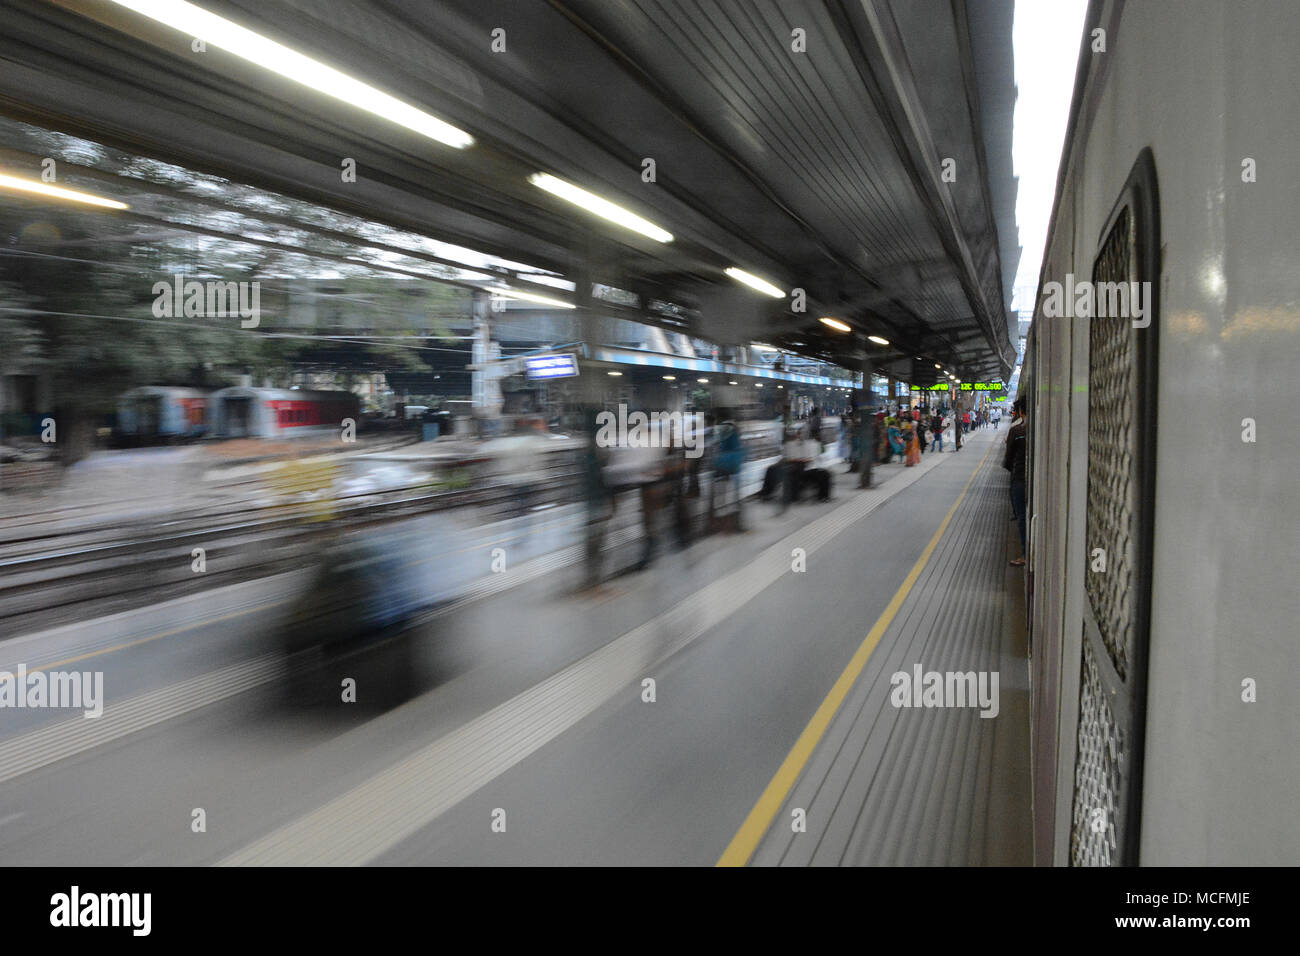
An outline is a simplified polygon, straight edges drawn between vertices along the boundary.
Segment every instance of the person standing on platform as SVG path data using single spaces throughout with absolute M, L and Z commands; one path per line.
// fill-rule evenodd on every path
M 932 443 L 931 450 L 943 451 L 943 436 L 944 424 L 941 415 L 935 413 L 930 420 L 930 429 L 932 436 Z
M 1019 396 L 1013 406 L 1013 422 L 1006 440 L 1003 467 L 1010 472 L 1010 493 L 1013 512 L 1017 523 L 1022 552 L 1020 557 L 1009 562 L 1014 566 L 1025 566 L 1027 553 L 1026 532 L 1026 468 L 1027 430 L 1026 397 Z
M 903 426 L 903 442 L 906 450 L 905 455 L 905 464 L 908 468 L 920 464 L 919 437 L 917 427 L 912 421 L 905 420 Z
M 892 462 L 893 456 L 897 455 L 902 459 L 905 455 L 905 447 L 901 428 L 897 418 L 887 418 L 888 432 L 888 447 L 885 459 L 886 463 Z
M 818 443 L 820 454 L 822 427 L 822 416 L 819 406 L 813 406 L 810 411 L 807 425 L 808 429 L 808 438 Z

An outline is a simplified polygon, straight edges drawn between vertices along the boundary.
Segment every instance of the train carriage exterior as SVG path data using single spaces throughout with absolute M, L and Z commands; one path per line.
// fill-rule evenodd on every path
M 359 420 L 360 405 L 358 397 L 346 391 L 284 389 L 273 389 L 236 386 L 218 391 L 212 395 L 216 436 L 223 438 L 285 438 L 314 436 L 337 433 L 345 419 Z
M 1296 370 L 1300 365 L 1300 280 L 1295 237 L 1300 218 L 1300 154 L 1294 148 L 1300 105 L 1294 93 L 1300 34 L 1300 6 L 1286 0 L 1244 3 L 1095 0 L 1089 8 L 1071 119 L 1019 391 L 1030 402 L 1028 602 L 1034 708 L 1033 745 L 1035 852 L 1039 864 L 1144 865 L 1294 864 L 1300 853 L 1295 802 L 1279 796 L 1300 794 L 1300 610 L 1294 562 L 1300 549 L 1300 446 L 1295 419 Z M 1048 282 L 1149 282 L 1149 314 L 1100 318 L 1049 310 Z
M 116 428 L 116 439 L 123 444 L 147 444 L 194 440 L 204 437 L 209 431 L 210 397 L 208 392 L 191 388 L 160 386 L 144 386 L 127 391 L 119 398 Z

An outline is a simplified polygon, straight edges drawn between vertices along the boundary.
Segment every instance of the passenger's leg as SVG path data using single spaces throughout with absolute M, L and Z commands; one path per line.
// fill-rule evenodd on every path
M 1025 485 L 1019 481 L 1011 484 L 1011 493 L 1013 509 L 1017 523 L 1022 552 L 1021 558 L 1010 562 L 1017 566 L 1025 564 L 1027 556 L 1026 539 L 1025 500 Z
M 612 494 L 607 500 L 597 498 L 589 499 L 587 517 L 586 558 L 586 583 L 588 587 L 597 587 L 602 581 L 602 567 L 603 543 L 607 524 L 613 513 L 616 499 Z
M 642 513 L 643 549 L 640 567 L 647 567 L 653 559 L 656 545 L 657 503 L 656 499 L 658 490 L 654 484 L 646 484 L 641 487 L 640 497 Z
M 738 472 L 732 476 L 728 480 L 733 489 L 735 497 L 736 529 L 738 533 L 746 531 L 743 508 L 744 500 L 741 489 L 740 478 L 740 473 Z
M 804 479 L 804 466 L 802 462 L 788 462 L 784 467 L 786 479 L 784 500 L 783 505 L 787 506 L 798 499 Z

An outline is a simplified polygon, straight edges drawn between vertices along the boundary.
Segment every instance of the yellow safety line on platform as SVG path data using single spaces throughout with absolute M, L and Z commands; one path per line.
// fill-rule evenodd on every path
M 805 766 L 884 633 L 890 625 L 924 569 L 947 529 L 951 520 L 974 479 L 997 444 L 995 441 L 978 464 L 927 546 L 812 718 L 718 861 L 717 866 L 743 866 L 748 863 L 798 779 Z

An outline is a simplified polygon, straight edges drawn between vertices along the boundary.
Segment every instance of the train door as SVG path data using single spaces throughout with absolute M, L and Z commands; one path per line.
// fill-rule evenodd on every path
M 1159 270 L 1159 225 L 1155 170 L 1150 150 L 1143 150 L 1105 226 L 1093 268 L 1094 289 L 1101 283 L 1141 283 L 1145 291 L 1146 315 L 1134 318 L 1131 302 L 1128 316 L 1091 319 L 1088 330 L 1088 397 L 1084 593 L 1070 853 L 1071 865 L 1137 865 L 1140 823 L 1154 511 L 1153 507 Z
M 162 430 L 163 396 L 155 395 L 140 395 L 135 402 L 135 408 L 137 428 L 137 436 L 140 441 L 157 440 Z
M 252 429 L 253 400 L 247 397 L 225 398 L 223 411 L 224 425 L 224 430 L 227 437 L 248 437 L 253 434 Z

